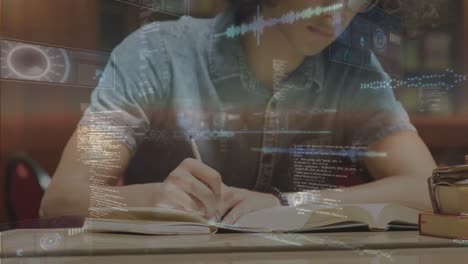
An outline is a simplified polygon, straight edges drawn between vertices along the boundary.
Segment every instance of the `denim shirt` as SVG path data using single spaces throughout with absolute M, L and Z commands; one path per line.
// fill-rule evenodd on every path
M 145 26 L 132 34 L 114 50 L 100 83 L 93 93 L 91 103 L 82 120 L 80 125 L 93 125 L 114 134 L 113 138 L 121 141 L 135 154 L 126 172 L 125 184 L 160 182 L 187 157 L 194 157 L 187 139 L 190 135 L 196 140 L 204 163 L 221 173 L 224 184 L 244 188 L 262 190 L 273 184 L 283 191 L 296 191 L 314 188 L 325 188 L 338 183 L 327 175 L 326 169 L 315 171 L 326 175 L 318 177 L 316 173 L 308 179 L 304 179 L 304 163 L 317 162 L 325 167 L 330 166 L 323 163 L 325 157 L 333 160 L 330 150 L 340 150 L 344 147 L 368 146 L 396 132 L 414 130 L 405 111 L 395 98 L 391 89 L 362 89 L 360 84 L 389 79 L 376 58 L 372 56 L 373 71 L 355 67 L 330 60 L 330 48 L 315 56 L 307 57 L 295 71 L 281 81 L 277 81 L 272 89 L 257 81 L 249 67 L 240 39 L 220 36 L 235 20 L 234 11 L 230 9 L 210 19 L 197 19 L 183 16 L 179 21 L 157 22 Z M 323 145 L 327 151 L 323 154 L 304 159 L 297 151 L 315 149 Z M 282 61 L 274 61 L 273 65 L 281 76 Z M 360 163 L 360 159 L 351 158 L 352 163 Z

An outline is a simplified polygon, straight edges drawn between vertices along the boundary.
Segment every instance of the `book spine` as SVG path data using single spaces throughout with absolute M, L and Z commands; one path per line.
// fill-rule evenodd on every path
M 450 232 L 446 228 L 444 232 L 440 226 L 441 219 L 447 219 L 447 222 L 444 224 L 453 225 L 459 225 L 459 223 L 448 221 L 456 219 L 461 220 L 468 220 L 468 217 L 458 216 L 454 217 L 454 216 L 445 215 L 427 214 L 419 214 L 419 234 L 423 236 L 428 236 L 459 240 L 460 241 L 468 241 L 468 237 L 462 227 L 458 228 L 450 228 Z M 439 224 L 436 223 L 439 222 Z

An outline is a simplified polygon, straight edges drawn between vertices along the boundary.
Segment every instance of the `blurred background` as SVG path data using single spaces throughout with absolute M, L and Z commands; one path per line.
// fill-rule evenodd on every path
M 37 218 L 37 208 L 43 191 L 39 177 L 31 177 L 31 167 L 20 165 L 6 168 L 12 157 L 28 157 L 43 169 L 45 174 L 53 175 L 64 147 L 89 103 L 90 96 L 99 79 L 111 51 L 129 34 L 144 24 L 154 21 L 173 20 L 185 15 L 210 18 L 224 8 L 225 4 L 222 0 L 88 0 L 0 0 L 0 40 L 1 60 L 0 83 L 0 223 Z M 468 81 L 455 82 L 468 73 L 468 7 L 468 0 L 441 0 L 417 1 L 382 0 L 374 1 L 377 8 L 362 15 L 354 28 L 341 38 L 343 45 L 354 45 L 369 46 L 377 55 L 388 72 L 397 80 L 410 80 L 427 76 L 444 75 L 444 84 L 434 83 L 418 88 L 410 88 L 400 84 L 394 91 L 409 113 L 413 123 L 430 149 L 440 166 L 462 164 L 464 155 L 468 153 Z M 352 64 L 357 62 L 351 58 L 337 57 L 336 60 Z M 362 30 L 362 20 L 365 24 L 369 31 Z M 21 200 L 26 201 L 26 205 L 14 204 Z M 22 206 L 22 213 L 12 212 Z M 8 178 L 8 172 L 15 177 Z

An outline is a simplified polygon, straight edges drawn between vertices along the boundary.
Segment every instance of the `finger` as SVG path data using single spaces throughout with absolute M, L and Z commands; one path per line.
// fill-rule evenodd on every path
M 233 207 L 229 213 L 225 216 L 222 222 L 224 224 L 232 225 L 238 221 L 242 216 L 255 210 L 255 207 L 251 205 L 251 203 L 246 202 L 246 200 L 241 201 L 237 206 Z
M 194 197 L 189 194 L 181 192 L 179 196 L 184 198 L 182 199 L 178 199 L 177 204 L 178 204 L 183 207 L 185 211 L 197 214 L 203 216 L 205 215 L 206 211 L 205 212 L 205 207 Z
M 243 196 L 237 193 L 236 194 L 236 189 L 231 187 L 229 187 L 224 190 L 223 189 L 222 199 L 219 205 L 218 206 L 219 210 L 219 214 L 223 217 L 233 208 L 237 206 L 242 200 Z
M 215 195 L 216 199 L 219 199 L 221 194 L 221 188 L 222 182 L 221 175 L 215 170 L 198 160 L 192 159 L 185 159 L 181 164 L 182 167 L 190 172 L 190 174 L 197 178 L 211 189 Z
M 163 207 L 178 210 L 180 210 L 201 215 L 205 215 L 205 210 L 203 205 L 195 199 L 188 194 L 185 193 L 181 191 L 177 192 L 173 192 L 169 194 L 171 198 L 156 205 L 158 207 Z
M 204 205 L 196 198 L 191 195 L 187 195 L 190 197 L 190 201 L 187 205 L 189 212 L 194 213 L 205 218 L 207 218 L 206 214 L 206 209 Z
M 182 190 L 189 194 L 200 202 L 201 202 L 204 208 L 205 208 L 206 216 L 209 219 L 217 214 L 217 201 L 213 192 L 213 191 L 195 177 L 191 175 L 187 171 L 181 170 L 179 179 Z

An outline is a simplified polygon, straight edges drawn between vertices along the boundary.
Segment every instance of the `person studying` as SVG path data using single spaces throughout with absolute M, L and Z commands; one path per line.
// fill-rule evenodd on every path
M 129 208 L 149 208 L 182 212 L 227 226 L 242 222 L 274 221 L 268 210 L 282 206 L 296 207 L 319 204 L 326 207 L 366 204 L 394 204 L 425 211 L 432 210 L 426 180 L 437 166 L 390 87 L 385 86 L 392 78 L 380 61 L 378 50 L 388 44 L 377 38 L 372 49 L 363 37 L 351 48 L 342 44 L 351 27 L 362 22 L 358 16 L 374 8 L 365 0 L 230 0 L 226 9 L 213 18 L 184 17 L 176 21 L 150 23 L 131 34 L 114 50 L 98 86 L 93 93 L 90 105 L 66 147 L 52 181 L 42 201 L 40 212 L 43 217 L 70 215 L 103 218 L 111 211 Z M 391 217 L 370 225 L 384 228 Z M 372 218 L 366 210 L 360 210 L 362 219 Z M 283 229 L 303 229 L 306 220 L 301 224 Z

